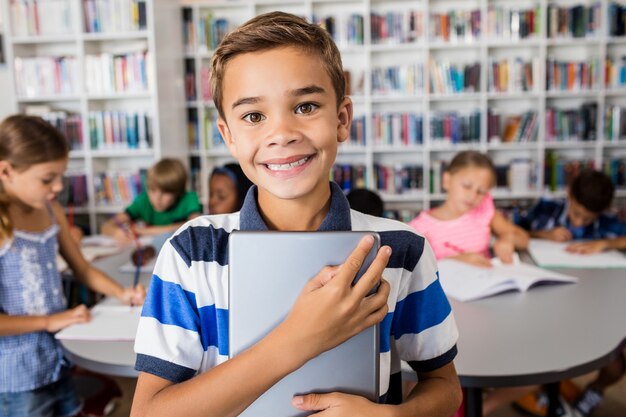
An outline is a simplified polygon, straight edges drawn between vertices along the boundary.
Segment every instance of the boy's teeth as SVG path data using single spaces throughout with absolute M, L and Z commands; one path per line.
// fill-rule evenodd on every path
M 270 170 L 277 171 L 285 171 L 301 165 L 305 163 L 308 159 L 308 157 L 306 157 L 299 160 L 286 164 L 267 164 L 267 166 Z

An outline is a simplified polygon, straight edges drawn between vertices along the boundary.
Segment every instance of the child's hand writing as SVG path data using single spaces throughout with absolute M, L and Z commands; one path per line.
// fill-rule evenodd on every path
M 122 293 L 119 298 L 124 304 L 136 306 L 138 305 L 142 305 L 145 299 L 146 295 L 146 288 L 141 284 L 136 285 L 138 286 L 132 287 L 128 287 L 124 288 Z
M 120 228 L 118 227 L 113 233 L 112 237 L 120 244 L 123 245 L 127 245 L 133 243 L 134 240 L 132 234 L 126 229 Z
M 573 237 L 571 233 L 567 228 L 563 227 L 557 227 L 544 232 L 546 239 L 555 241 L 560 242 L 570 241 Z
M 580 242 L 571 244 L 566 247 L 566 251 L 571 253 L 582 254 L 589 254 L 601 252 L 608 249 L 608 243 L 604 240 L 594 240 L 596 241 Z
M 46 331 L 53 333 L 58 331 L 73 324 L 87 322 L 91 320 L 91 314 L 85 305 L 81 305 L 65 311 L 47 316 Z
M 314 415 L 328 417 L 341 417 L 378 416 L 383 415 L 381 408 L 388 408 L 388 405 L 376 404 L 361 396 L 340 393 L 336 393 L 320 394 L 316 393 L 298 396 L 295 396 L 292 400 L 292 405 L 299 410 L 308 411 L 322 411 Z
M 357 247 L 343 264 L 337 267 L 326 267 L 304 287 L 288 316 L 276 330 L 278 334 L 290 340 L 292 346 L 297 346 L 299 362 L 303 363 L 325 351 L 334 347 L 367 328 L 382 321 L 388 312 L 387 301 L 390 289 L 389 284 L 382 279 L 382 273 L 386 266 L 392 250 L 387 246 L 380 248 L 373 262 L 353 287 L 351 284 L 375 241 L 369 236 L 362 239 Z M 366 295 L 380 282 L 380 285 L 376 293 L 369 296 Z
M 513 263 L 513 256 L 515 252 L 515 246 L 512 240 L 508 239 L 498 238 L 494 244 L 493 250 L 496 257 L 500 259 L 504 264 L 509 264 Z

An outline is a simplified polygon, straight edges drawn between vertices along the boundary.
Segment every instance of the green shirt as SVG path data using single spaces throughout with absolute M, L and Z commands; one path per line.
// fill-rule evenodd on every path
M 149 200 L 148 194 L 144 191 L 126 208 L 125 212 L 130 216 L 133 221 L 137 220 L 141 220 L 152 226 L 161 226 L 186 221 L 191 214 L 196 213 L 201 213 L 201 206 L 197 194 L 191 190 L 187 192 L 171 207 L 165 211 L 159 212 L 155 210 Z

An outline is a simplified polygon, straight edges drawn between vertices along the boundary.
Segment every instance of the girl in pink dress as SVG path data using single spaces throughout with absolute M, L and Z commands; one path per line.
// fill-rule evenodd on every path
M 424 211 L 408 224 L 428 239 L 438 259 L 451 258 L 472 264 L 487 267 L 491 266 L 489 249 L 492 235 L 496 237 L 493 247 L 494 254 L 505 263 L 512 263 L 515 249 L 525 249 L 528 243 L 528 236 L 525 231 L 508 220 L 496 210 L 490 192 L 495 183 L 495 169 L 489 157 L 476 151 L 464 151 L 455 156 L 443 174 L 442 185 L 447 194 L 445 202 L 441 205 L 428 211 Z

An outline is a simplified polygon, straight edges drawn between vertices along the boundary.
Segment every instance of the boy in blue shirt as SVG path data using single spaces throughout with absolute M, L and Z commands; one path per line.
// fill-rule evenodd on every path
M 614 193 L 614 187 L 609 177 L 599 171 L 586 171 L 578 175 L 569 186 L 567 198 L 560 201 L 555 201 L 542 199 L 523 217 L 518 221 L 519 225 L 530 232 L 531 237 L 563 242 L 575 240 L 585 240 L 585 242 L 579 242 L 569 245 L 567 250 L 574 253 L 593 253 L 611 249 L 621 249 L 626 248 L 626 225 L 614 217 L 603 213 L 610 207 Z
M 212 90 L 219 116 L 218 127 L 229 149 L 253 184 L 239 213 L 200 217 L 187 223 L 161 248 L 138 330 L 135 347 L 139 374 L 131 415 L 233 416 L 238 414 L 282 378 L 326 350 L 331 349 L 367 327 L 380 322 L 380 383 L 381 403 L 372 402 L 362 397 L 340 393 L 296 395 L 292 401 L 295 414 L 298 409 L 336 416 L 451 416 L 461 402 L 461 392 L 453 362 L 458 334 L 452 312 L 438 280 L 436 262 L 427 241 L 404 224 L 351 211 L 340 187 L 328 181 L 339 143 L 349 139 L 353 103 L 346 95 L 340 55 L 328 32 L 293 15 L 274 11 L 250 20 L 225 38 L 212 57 Z M 234 230 L 314 231 L 319 230 L 378 230 L 382 245 L 371 267 L 353 288 L 350 283 L 373 242 L 365 238 L 342 266 L 325 268 L 305 286 L 286 319 L 253 347 L 232 359 L 228 359 L 228 235 Z M 400 364 L 403 358 L 416 370 L 420 382 L 402 403 Z M 364 297 L 377 282 L 381 284 L 375 295 Z

